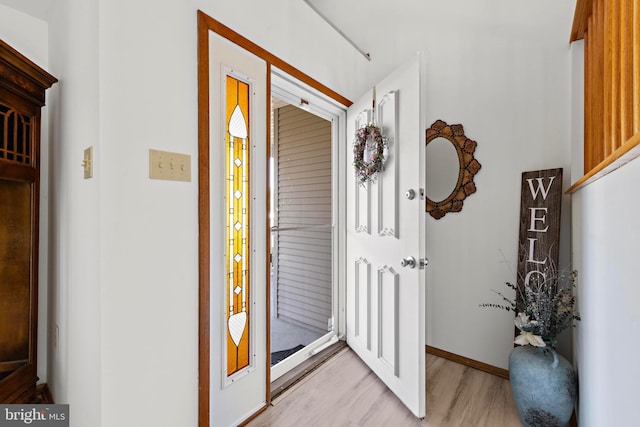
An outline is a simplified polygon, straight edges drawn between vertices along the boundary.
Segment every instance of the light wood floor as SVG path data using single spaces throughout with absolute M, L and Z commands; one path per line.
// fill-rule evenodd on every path
M 297 426 L 318 427 L 363 426 L 370 427 L 385 426 L 396 427 L 415 426 L 444 427 L 521 427 L 507 380 L 431 355 L 427 355 L 427 417 L 423 420 L 416 419 L 403 405 L 351 350 L 346 348 L 315 371 L 276 399 L 268 409 L 247 425 L 257 427 L 269 426 L 282 427 Z

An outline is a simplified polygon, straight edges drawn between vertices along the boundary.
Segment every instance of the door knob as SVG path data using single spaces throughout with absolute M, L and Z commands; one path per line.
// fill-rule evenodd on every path
M 409 200 L 413 200 L 415 197 L 415 190 L 411 189 L 410 189 L 405 192 L 405 197 Z
M 416 261 L 414 257 L 410 256 L 409 257 L 402 259 L 401 264 L 402 267 L 407 267 L 412 269 L 415 268 L 416 264 Z

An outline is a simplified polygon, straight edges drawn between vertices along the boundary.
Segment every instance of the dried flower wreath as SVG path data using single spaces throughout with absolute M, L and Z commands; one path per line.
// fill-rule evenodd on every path
M 362 185 L 368 181 L 375 182 L 378 173 L 384 170 L 385 149 L 387 146 L 387 138 L 383 136 L 380 128 L 372 124 L 369 124 L 360 128 L 355 135 L 355 140 L 353 145 L 355 174 Z

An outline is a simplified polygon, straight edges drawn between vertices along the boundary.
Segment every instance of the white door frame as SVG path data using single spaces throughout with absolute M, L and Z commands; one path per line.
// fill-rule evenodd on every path
M 332 100 L 322 93 L 307 85 L 278 68 L 272 66 L 271 73 L 271 91 L 272 95 L 308 111 L 322 118 L 331 122 L 332 143 L 332 229 L 333 241 L 332 252 L 333 256 L 332 265 L 332 309 L 334 321 L 334 329 L 307 346 L 304 350 L 295 354 L 271 368 L 271 381 L 275 380 L 291 369 L 312 356 L 320 349 L 328 344 L 344 338 L 346 331 L 345 306 L 346 289 L 344 280 L 345 226 L 345 214 L 346 206 L 343 186 L 345 170 L 344 163 L 345 152 L 340 148 L 344 146 L 346 119 L 346 110 L 344 106 Z M 302 103 L 303 98 L 307 103 Z
M 337 115 L 343 118 L 344 110 L 353 103 L 342 96 L 204 13 L 198 10 L 198 156 L 199 210 L 199 386 L 199 427 L 208 427 L 221 424 L 221 413 L 211 412 L 211 389 L 220 385 L 211 383 L 211 371 L 220 369 L 219 342 L 211 342 L 212 305 L 219 301 L 212 299 L 211 264 L 211 244 L 210 229 L 211 225 L 210 162 L 210 112 L 211 100 L 209 42 L 210 34 L 214 33 L 261 59 L 266 63 L 267 98 L 270 98 L 272 70 L 282 70 L 281 76 L 291 76 L 312 92 L 322 95 L 325 101 L 343 111 Z M 337 259 L 336 282 L 342 286 L 334 296 L 338 301 L 339 316 L 335 324 L 336 330 L 342 333 L 346 330 L 344 286 L 347 282 L 346 263 L 346 193 L 345 188 L 352 180 L 346 154 L 351 146 L 346 135 L 346 118 L 334 126 L 339 147 L 335 154 L 337 178 L 334 196 L 337 200 L 336 235 L 334 242 L 337 248 L 334 255 Z M 260 399 L 264 404 L 255 411 L 265 410 L 269 402 L 270 369 L 264 373 L 264 399 Z M 258 322 L 262 321 L 269 326 L 269 300 L 265 297 L 264 302 L 266 314 Z M 235 419 L 252 416 L 252 414 L 227 414 L 224 419 Z M 265 220 L 263 232 L 267 235 L 264 249 L 268 248 L 269 223 Z M 270 348 L 266 343 L 264 350 L 268 361 Z M 269 112 L 269 104 L 264 102 L 265 114 Z M 264 256 L 264 265 L 268 265 L 268 257 Z M 228 412 L 234 408 L 226 408 L 220 412 Z M 419 91 L 425 91 L 423 85 Z M 269 280 L 265 272 L 265 280 Z M 268 294 L 268 285 L 265 294 Z
M 220 386 L 211 382 L 211 371 L 220 369 L 219 342 L 212 342 L 211 336 L 212 320 L 212 305 L 219 301 L 212 299 L 211 265 L 212 243 L 210 233 L 211 229 L 210 152 L 211 141 L 210 128 L 210 115 L 211 103 L 216 101 L 211 99 L 210 38 L 210 34 L 216 34 L 264 61 L 266 65 L 267 91 L 267 98 L 270 99 L 270 87 L 271 69 L 276 67 L 318 93 L 322 94 L 334 104 L 343 108 L 352 105 L 350 101 L 321 83 L 307 75 L 201 11 L 198 11 L 198 173 L 199 199 L 199 357 L 198 404 L 199 408 L 198 427 L 208 427 L 212 425 L 220 425 L 220 414 L 211 410 L 212 388 Z M 264 378 L 265 390 L 264 405 L 256 411 L 264 410 L 270 402 L 270 370 L 267 368 Z M 339 249 L 337 255 L 339 260 L 344 252 L 344 238 L 340 236 L 344 232 L 338 232 L 336 243 Z M 264 301 L 266 314 L 261 320 L 268 329 L 270 319 L 268 297 Z M 267 233 L 265 249 L 269 248 L 269 223 L 265 220 L 263 232 Z M 344 282 L 344 266 L 339 266 L 336 273 L 340 282 Z M 338 159 L 338 171 L 347 170 L 343 159 Z M 344 124 L 338 124 L 338 133 L 344 136 Z M 344 330 L 344 320 L 338 320 L 338 330 Z M 227 414 L 226 418 L 239 418 L 244 414 Z M 264 348 L 268 361 L 270 348 L 267 343 Z M 265 113 L 269 113 L 269 104 L 264 102 Z M 264 257 L 264 265 L 268 265 L 268 257 Z M 224 412 L 229 412 L 232 408 L 226 408 Z M 338 224 L 342 217 L 338 214 Z M 345 178 L 340 176 L 339 183 Z M 337 201 L 344 204 L 344 199 Z M 265 294 L 268 294 L 268 284 Z M 342 308 L 339 313 L 345 313 Z

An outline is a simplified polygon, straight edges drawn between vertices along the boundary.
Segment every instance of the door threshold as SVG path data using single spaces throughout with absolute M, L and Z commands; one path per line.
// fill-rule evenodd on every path
M 297 366 L 271 383 L 270 399 L 273 400 L 289 388 L 298 382 L 307 375 L 312 372 L 325 362 L 347 346 L 346 341 L 339 341 L 334 344 L 314 355 Z

